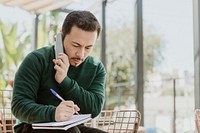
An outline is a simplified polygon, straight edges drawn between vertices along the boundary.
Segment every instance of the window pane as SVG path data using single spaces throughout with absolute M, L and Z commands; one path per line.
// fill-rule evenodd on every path
M 193 64 L 193 34 L 192 1 L 190 0 L 144 0 L 143 6 L 144 12 L 143 16 L 144 28 L 144 53 L 146 53 L 144 58 L 145 66 L 145 77 L 144 100 L 144 123 L 146 128 L 147 126 L 147 131 L 150 131 L 150 126 L 152 130 L 156 129 L 158 130 L 162 130 L 166 132 L 173 132 L 174 129 L 177 132 L 183 132 L 193 130 L 195 129 L 193 116 L 194 114 L 194 81 L 193 77 L 194 73 Z M 154 54 L 154 58 L 153 61 L 149 61 L 148 52 Z M 173 125 L 175 127 L 173 130 Z

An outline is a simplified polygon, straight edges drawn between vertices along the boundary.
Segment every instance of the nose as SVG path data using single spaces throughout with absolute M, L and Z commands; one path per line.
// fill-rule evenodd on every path
M 84 57 L 84 55 L 85 51 L 84 48 L 80 48 L 77 52 L 76 55 L 81 59 L 85 58 Z

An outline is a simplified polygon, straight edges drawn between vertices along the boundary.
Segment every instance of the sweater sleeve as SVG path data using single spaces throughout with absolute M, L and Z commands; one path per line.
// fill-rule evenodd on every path
M 51 105 L 44 105 L 36 103 L 37 99 L 37 94 L 39 89 L 41 76 L 42 74 L 42 63 L 41 58 L 40 58 L 33 53 L 30 53 L 24 60 L 20 66 L 15 76 L 14 83 L 13 93 L 12 104 L 12 112 L 16 118 L 23 122 L 28 123 L 38 122 L 51 121 L 55 121 L 55 107 Z
M 63 93 L 63 95 L 67 98 L 72 99 L 80 108 L 81 113 L 88 113 L 92 114 L 92 117 L 96 117 L 100 112 L 103 107 L 105 96 L 105 86 L 106 72 L 104 67 L 102 63 L 99 63 L 98 67 L 97 65 L 97 71 L 93 74 L 95 75 L 89 88 L 84 88 L 77 83 L 78 82 L 68 77 L 67 76 L 64 80 L 60 85 L 62 89 Z

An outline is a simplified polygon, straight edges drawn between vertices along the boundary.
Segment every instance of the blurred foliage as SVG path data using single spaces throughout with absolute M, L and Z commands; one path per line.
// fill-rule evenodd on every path
M 0 48 L 0 79 L 1 89 L 5 88 L 8 80 L 13 80 L 15 72 L 17 68 L 27 53 L 30 52 L 31 44 L 30 36 L 32 36 L 26 30 L 26 29 L 21 33 L 17 33 L 19 26 L 18 28 L 18 23 L 12 24 L 2 23 L 4 22 L 0 20 L 0 28 L 2 40 L 3 45 Z M 38 34 L 38 44 L 37 48 L 38 48 L 54 43 L 54 38 L 58 30 L 58 24 L 57 24 L 60 18 L 62 18 L 63 17 L 59 16 L 57 12 L 51 12 L 51 14 L 43 14 L 39 15 Z
M 0 55 L 0 80 L 1 80 L 0 82 L 4 84 L 5 85 L 5 81 L 10 80 L 9 78 L 11 78 L 13 79 L 15 71 L 18 66 L 21 62 L 25 55 L 26 48 L 27 44 L 30 45 L 30 36 L 27 32 L 23 32 L 23 34 L 17 34 L 17 23 L 16 23 L 12 25 L 8 25 L 4 23 L 0 19 L 0 28 L 3 45 L 3 46 L 0 50 L 1 50 Z M 4 88 L 6 86 L 1 86 Z
M 46 45 L 54 44 L 55 42 L 55 37 L 58 32 L 59 32 L 58 25 L 59 22 L 63 20 L 60 19 L 64 19 L 59 14 L 58 12 L 50 12 L 50 14 L 40 14 L 39 16 L 38 33 L 38 48 L 40 48 Z
M 112 29 L 108 29 L 107 34 L 107 55 L 107 91 L 106 89 L 107 97 L 107 101 L 112 101 L 110 105 L 106 103 L 108 108 L 113 109 L 114 106 L 119 105 L 117 106 L 122 105 L 127 101 L 127 97 L 131 96 L 135 96 L 136 98 L 136 91 L 134 87 L 135 83 L 134 82 L 134 76 L 136 64 L 135 57 L 135 49 L 134 28 L 131 23 L 117 28 Z M 162 61 L 163 57 L 161 53 L 161 52 L 163 48 L 163 44 L 161 41 L 161 36 L 157 34 L 149 27 L 149 29 L 144 29 L 144 77 L 148 71 L 153 71 L 153 68 L 158 65 Z M 126 95 L 126 97 L 122 97 L 120 103 L 117 99 L 118 96 L 118 98 L 125 95 Z M 112 100 L 116 98 L 115 102 Z
M 117 83 L 130 81 L 130 80 L 133 75 L 133 71 L 135 66 L 134 59 L 134 49 L 133 36 L 134 38 L 133 31 L 131 25 L 127 26 L 120 27 L 117 29 L 111 29 L 107 31 L 107 63 L 108 79 L 109 83 Z
M 43 47 L 47 40 L 47 33 L 46 20 L 46 16 L 42 14 L 39 16 L 38 29 L 38 38 L 37 42 L 38 44 L 37 48 L 39 48 Z
M 146 29 L 144 29 L 144 59 L 144 71 L 146 75 L 147 71 L 154 71 L 152 70 L 161 63 L 164 58 L 162 54 L 162 52 L 164 48 L 164 42 L 162 40 L 162 36 L 155 32 L 156 31 L 152 28 L 154 27 L 146 27 Z

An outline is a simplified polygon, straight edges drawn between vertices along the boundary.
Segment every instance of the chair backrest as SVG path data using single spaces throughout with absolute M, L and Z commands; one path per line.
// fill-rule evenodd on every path
M 135 110 L 103 110 L 100 114 L 100 115 L 93 119 L 89 122 L 88 122 L 84 125 L 91 127 L 95 127 L 99 129 L 103 130 L 110 133 L 137 133 L 139 129 L 141 119 L 141 115 L 139 111 Z
M 200 133 L 200 109 L 195 109 L 195 122 L 198 133 Z
M 0 112 L 0 133 L 6 133 L 6 127 L 5 120 L 3 116 L 2 112 Z
M 0 112 L 2 112 L 2 117 L 1 117 L 2 119 L 4 128 L 3 133 L 14 133 L 14 131 L 13 127 L 15 123 L 15 119 L 16 120 L 11 111 L 11 106 L 12 94 L 12 90 L 1 90 L 0 93 Z

